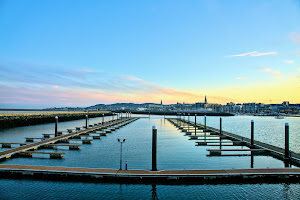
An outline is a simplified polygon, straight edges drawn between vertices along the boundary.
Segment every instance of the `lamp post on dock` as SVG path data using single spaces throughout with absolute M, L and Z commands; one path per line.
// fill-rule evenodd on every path
M 57 134 L 58 130 L 57 132 L 58 128 L 58 116 L 55 116 L 55 137 L 57 137 Z
M 120 170 L 122 170 L 122 145 L 125 141 L 125 139 L 122 140 L 122 142 L 119 138 L 118 141 L 121 145 L 120 154 Z

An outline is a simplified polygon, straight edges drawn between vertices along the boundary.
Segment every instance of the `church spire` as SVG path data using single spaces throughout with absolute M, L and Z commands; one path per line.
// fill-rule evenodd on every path
M 207 99 L 205 94 L 205 99 L 204 103 L 207 104 Z
M 162 99 L 161 101 L 161 106 L 162 104 Z

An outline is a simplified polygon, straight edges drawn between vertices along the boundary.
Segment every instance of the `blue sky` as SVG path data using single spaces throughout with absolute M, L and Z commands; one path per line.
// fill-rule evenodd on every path
M 3 107 L 8 105 L 33 107 L 62 106 L 86 106 L 98 103 L 133 102 L 160 102 L 161 98 L 166 103 L 187 102 L 192 103 L 202 101 L 207 94 L 209 103 L 225 103 L 231 101 L 238 103 L 249 102 L 280 103 L 288 99 L 291 103 L 300 103 L 300 2 L 295 0 L 266 0 L 224 1 L 90 1 L 2 1 L 0 5 L 0 87 L 1 94 L 0 103 Z

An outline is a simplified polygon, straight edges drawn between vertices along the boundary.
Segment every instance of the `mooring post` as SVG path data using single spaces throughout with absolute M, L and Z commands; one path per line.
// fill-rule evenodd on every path
M 196 126 L 197 128 L 196 120 L 197 114 L 195 114 L 195 136 L 196 134 Z
M 86 129 L 90 128 L 89 127 L 88 122 L 88 115 L 86 115 Z
M 154 124 L 152 127 L 152 171 L 157 171 L 157 128 Z
M 114 122 L 114 114 L 116 113 L 112 113 L 112 119 Z
M 149 120 L 150 118 L 150 111 L 149 113 Z
M 57 137 L 58 127 L 58 116 L 55 116 L 55 137 Z
M 289 147 L 289 124 L 287 123 L 285 123 L 285 159 L 289 159 L 290 158 Z
M 251 120 L 251 145 L 253 148 L 254 144 L 254 122 L 255 121 Z
M 190 113 L 188 113 L 188 135 L 189 133 L 190 120 L 189 117 L 190 117 Z
M 179 122 L 179 127 L 181 127 L 181 113 L 178 114 L 180 114 L 179 117 L 180 117 Z
M 206 115 L 204 115 L 204 140 L 206 143 Z
M 221 136 L 222 132 L 222 118 L 220 116 L 220 131 L 219 135 Z
M 104 125 L 104 112 L 102 115 L 102 125 Z

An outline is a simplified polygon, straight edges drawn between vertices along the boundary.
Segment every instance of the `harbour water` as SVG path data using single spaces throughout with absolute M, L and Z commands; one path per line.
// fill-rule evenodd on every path
M 93 140 L 92 144 L 84 144 L 79 151 L 71 151 L 64 147 L 46 151 L 65 152 L 64 159 L 48 159 L 46 155 L 39 155 L 32 158 L 14 158 L 1 163 L 6 164 L 38 165 L 95 168 L 107 168 L 118 169 L 120 160 L 120 145 L 116 139 L 127 139 L 123 145 L 123 164 L 127 160 L 129 169 L 151 169 L 151 163 L 152 125 L 156 125 L 158 129 L 158 155 L 157 166 L 159 170 L 176 169 L 234 169 L 251 168 L 251 156 L 235 157 L 207 157 L 207 149 L 217 148 L 219 147 L 195 146 L 195 140 L 191 140 L 161 116 L 151 116 L 151 118 L 142 118 L 98 140 Z M 276 199 L 298 199 L 300 191 L 300 184 L 256 184 L 232 185 L 139 185 L 81 183 L 67 182 L 57 182 L 25 180 L 14 180 L 0 179 L 0 199 L 20 199 L 22 194 L 26 197 L 22 199 L 42 198 L 61 199 L 75 194 L 77 200 L 89 196 L 92 199 L 151 199 L 155 193 L 159 199 L 208 199 L 239 199 L 243 198 L 252 199 L 265 199 L 269 198 Z M 299 153 L 300 127 L 300 118 L 286 118 L 282 120 L 277 120 L 272 117 L 252 117 L 237 116 L 233 117 L 223 117 L 223 130 L 241 135 L 245 137 L 250 137 L 250 122 L 252 118 L 255 123 L 255 139 L 264 142 L 278 146 L 283 147 L 284 127 L 285 122 L 290 123 L 290 132 L 291 150 Z M 41 137 L 43 133 L 54 133 L 54 123 L 0 130 L 0 142 L 25 142 L 25 137 Z M 270 156 L 253 156 L 253 168 L 283 168 L 285 163 Z M 58 127 L 60 131 L 85 125 L 85 119 L 65 122 L 60 122 Z M 212 127 L 219 128 L 219 117 L 207 117 L 207 125 Z M 89 124 L 101 122 L 102 118 L 89 119 Z M 9 196 L 4 192 L 12 187 L 15 192 Z M 197 122 L 203 123 L 204 117 L 197 117 Z M 55 196 L 57 190 L 61 196 Z M 106 117 L 106 121 L 113 117 Z M 189 118 L 194 121 L 194 116 Z M 1 151 L 6 150 L 0 147 Z

